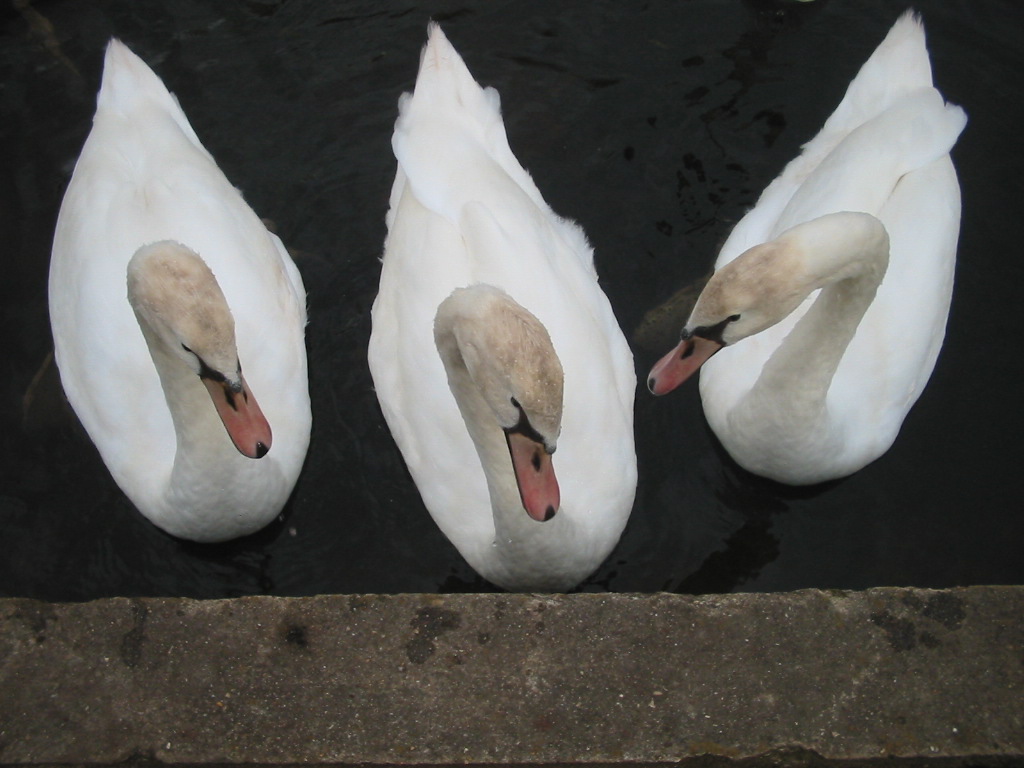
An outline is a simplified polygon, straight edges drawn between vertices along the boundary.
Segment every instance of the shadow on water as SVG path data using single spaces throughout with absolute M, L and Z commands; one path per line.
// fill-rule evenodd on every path
M 1024 317 L 1004 312 L 993 328 L 990 308 L 1015 306 L 1014 286 L 1024 283 L 1017 206 L 1024 169 L 1016 144 L 1022 113 L 1019 36 L 1024 11 L 993 2 L 962 4 L 921 0 L 937 81 L 947 99 L 964 105 L 971 120 L 954 153 L 965 197 L 957 283 L 945 348 L 928 388 L 887 455 L 847 480 L 803 490 L 775 485 L 739 469 L 708 431 L 694 384 L 661 399 L 648 396 L 643 381 L 651 364 L 672 344 L 727 232 L 836 106 L 849 80 L 904 7 L 882 0 L 724 3 L 716 0 L 630 6 L 608 2 L 433 3 L 382 7 L 255 0 L 225 5 L 204 0 L 80 2 L 16 2 L 0 10 L 0 237 L 6 246 L 0 298 L 4 375 L 0 377 L 0 594 L 75 601 L 114 595 L 177 595 L 206 598 L 261 594 L 489 591 L 430 520 L 380 413 L 365 360 L 394 161 L 389 144 L 398 95 L 412 86 L 428 17 L 440 21 L 480 82 L 499 89 L 511 145 L 555 211 L 579 221 L 594 245 L 601 282 L 633 347 L 638 378 L 636 425 L 640 475 L 635 508 L 618 548 L 579 590 L 707 592 L 1022 582 L 1021 418 L 1008 403 L 1022 374 L 1019 358 L 991 351 L 1012 348 L 1024 329 Z M 254 536 L 218 545 L 196 545 L 167 536 L 143 519 L 119 491 L 63 399 L 50 354 L 45 288 L 50 242 L 60 200 L 89 127 L 105 43 L 117 34 L 152 65 L 177 95 L 201 139 L 256 211 L 269 219 L 293 252 L 308 289 L 310 380 L 314 425 L 308 460 L 288 506 L 277 520 Z
M 672 591 L 687 594 L 725 593 L 740 590 L 759 576 L 762 569 L 775 561 L 780 556 L 780 541 L 772 531 L 774 518 L 789 512 L 791 501 L 811 502 L 820 495 L 828 493 L 842 482 L 841 480 L 804 487 L 792 487 L 753 475 L 736 464 L 718 442 L 714 439 L 715 462 L 701 462 L 700 468 L 704 483 L 713 490 L 714 498 L 724 515 L 735 519 L 739 525 L 723 539 L 721 548 L 711 552 L 698 568 L 672 587 Z

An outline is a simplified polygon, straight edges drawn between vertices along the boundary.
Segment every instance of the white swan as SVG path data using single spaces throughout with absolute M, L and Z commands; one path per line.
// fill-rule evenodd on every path
M 257 531 L 277 515 L 290 494 L 306 454 L 311 421 L 304 345 L 305 295 L 300 276 L 277 236 L 271 235 L 203 148 L 178 104 L 158 77 L 121 42 L 109 41 L 92 130 L 82 150 L 61 207 L 54 238 L 49 279 L 49 301 L 55 356 L 68 398 L 119 486 L 148 519 L 174 536 L 205 542 L 224 540 Z
M 369 362 L 382 411 L 431 515 L 473 568 L 490 581 L 511 590 L 566 590 L 595 570 L 617 542 L 632 506 L 637 479 L 631 416 L 636 383 L 631 354 L 595 275 L 592 251 L 578 226 L 553 214 L 507 144 L 496 90 L 480 88 L 438 26 L 430 25 L 414 93 L 403 95 L 392 143 L 398 163 L 387 219 L 388 233 L 378 295 L 373 306 Z
M 703 364 L 700 390 L 708 423 L 734 459 L 749 471 L 789 484 L 810 484 L 849 475 L 884 453 L 894 441 L 905 416 L 926 385 L 942 343 L 950 302 L 960 214 L 960 190 L 949 152 L 967 121 L 961 108 L 946 104 L 934 86 L 921 21 L 909 11 L 900 18 L 849 86 L 844 99 L 813 140 L 764 191 L 757 204 L 736 226 L 717 258 L 716 270 L 683 329 L 681 344 L 653 367 L 648 385 L 655 394 L 665 394 Z

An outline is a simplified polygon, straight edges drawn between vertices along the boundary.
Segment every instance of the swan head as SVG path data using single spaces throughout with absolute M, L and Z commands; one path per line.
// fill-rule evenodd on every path
M 233 317 L 215 276 L 200 256 L 186 246 L 170 241 L 162 241 L 141 247 L 130 260 L 127 271 L 128 297 L 152 350 L 154 340 L 164 357 L 191 370 L 207 388 L 215 408 L 236 448 L 249 458 L 260 458 L 268 452 L 271 444 L 271 429 L 242 375 L 237 352 Z
M 680 336 L 699 337 L 723 346 L 735 343 L 775 325 L 796 309 L 813 288 L 812 278 L 805 269 L 800 247 L 789 239 L 780 238 L 751 248 L 716 272 L 700 295 Z
M 735 343 L 770 328 L 792 313 L 813 290 L 845 280 L 863 279 L 877 287 L 885 273 L 889 257 L 889 237 L 884 225 L 868 213 L 841 211 L 824 215 L 790 228 L 773 240 L 750 248 L 716 271 L 700 295 L 688 320 L 681 333 L 679 345 L 655 364 L 648 378 L 649 389 L 656 395 L 667 393 L 691 376 L 703 363 L 724 346 Z
M 556 449 L 562 418 L 564 373 L 547 330 L 537 318 L 500 289 L 481 284 L 455 290 L 440 306 L 435 321 L 435 340 L 443 359 L 458 358 L 496 423 L 505 435 L 524 508 L 533 519 L 543 521 L 551 519 L 559 508 L 559 494 L 551 457 Z
M 653 366 L 648 378 L 648 387 L 653 394 L 662 395 L 674 389 L 696 372 L 707 360 L 723 347 L 758 333 L 776 324 L 796 309 L 811 290 L 797 243 L 781 236 L 776 240 L 753 247 L 715 272 L 700 295 L 688 320 L 681 332 L 679 344 Z

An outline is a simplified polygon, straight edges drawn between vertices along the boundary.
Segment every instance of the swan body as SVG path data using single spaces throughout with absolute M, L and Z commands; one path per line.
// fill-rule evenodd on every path
M 649 386 L 657 395 L 667 392 L 701 366 L 700 389 L 705 414 L 715 434 L 737 462 L 750 471 L 791 485 L 811 484 L 850 475 L 884 453 L 895 440 L 903 420 L 928 381 L 943 340 L 951 297 L 960 215 L 960 189 L 949 153 L 967 120 L 961 108 L 946 104 L 933 85 L 923 27 L 911 12 L 903 14 L 848 87 L 846 95 L 820 132 L 765 190 L 755 207 L 737 224 L 718 256 L 715 274 L 705 288 L 683 330 L 681 343 L 652 369 Z
M 597 280 L 591 249 L 578 225 L 555 216 L 508 146 L 496 91 L 479 87 L 438 26 L 431 24 L 414 92 L 402 97 L 392 144 L 398 163 L 387 219 L 388 232 L 368 356 L 381 409 L 431 516 L 477 572 L 507 590 L 566 590 L 595 570 L 618 541 L 632 506 L 637 481 L 632 421 L 635 380 L 631 353 Z
M 221 541 L 254 532 L 277 516 L 292 490 L 307 451 L 311 422 L 304 341 L 305 294 L 300 276 L 279 239 L 266 229 L 202 146 L 176 100 L 144 62 L 117 40 L 109 41 L 94 121 L 65 195 L 56 225 L 49 277 L 49 304 L 57 365 L 68 398 L 116 482 L 146 518 L 172 535 L 202 542 Z

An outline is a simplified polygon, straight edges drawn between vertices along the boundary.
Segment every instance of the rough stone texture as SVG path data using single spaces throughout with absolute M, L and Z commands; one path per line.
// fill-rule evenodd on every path
M 858 593 L 801 592 L 775 595 L 408 595 L 224 600 L 114 599 L 82 604 L 49 604 L 20 599 L 0 600 L 0 764 L 68 764 L 158 761 L 173 764 L 496 764 L 637 763 L 848 764 L 933 762 L 937 765 L 1017 765 L 1024 754 L 1024 595 L 1022 587 L 978 587 L 946 591 L 881 589 Z

